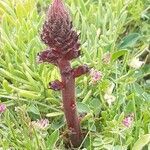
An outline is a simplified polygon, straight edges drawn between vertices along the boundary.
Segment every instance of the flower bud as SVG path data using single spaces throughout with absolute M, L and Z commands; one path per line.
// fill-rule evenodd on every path
M 58 81 L 60 80 L 56 80 L 54 81 L 49 83 L 49 88 L 55 91 L 57 91 L 62 90 L 64 86 L 63 86 L 62 82 Z
M 80 66 L 77 68 L 73 69 L 73 75 L 75 78 L 80 76 L 89 72 L 90 69 L 89 68 L 87 65 L 82 65 L 84 66 Z

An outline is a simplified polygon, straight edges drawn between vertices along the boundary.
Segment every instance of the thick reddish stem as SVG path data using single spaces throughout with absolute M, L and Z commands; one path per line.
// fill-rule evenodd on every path
M 68 128 L 70 132 L 70 138 L 71 142 L 74 147 L 79 147 L 82 141 L 82 137 L 81 132 L 80 125 L 79 121 L 76 107 L 75 90 L 75 80 L 72 74 L 72 69 L 69 61 L 65 60 L 60 60 L 58 64 L 60 70 L 62 82 L 64 84 L 64 88 L 62 90 L 63 106 Z

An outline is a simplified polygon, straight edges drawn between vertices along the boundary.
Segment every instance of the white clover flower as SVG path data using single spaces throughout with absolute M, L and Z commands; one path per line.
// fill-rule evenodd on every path
M 39 119 L 41 120 L 33 121 L 30 123 L 36 128 L 41 130 L 45 130 L 49 125 L 49 120 L 47 119 Z
M 104 99 L 105 99 L 109 106 L 111 106 L 114 101 L 115 103 L 116 98 L 113 94 L 112 96 L 113 89 L 115 88 L 115 84 L 113 83 L 111 83 L 109 87 L 107 89 L 104 95 Z
M 114 101 L 115 103 L 116 97 L 115 96 L 107 94 L 106 95 L 105 93 L 104 98 L 108 104 L 110 107 Z
M 130 61 L 129 66 L 135 69 L 139 69 L 144 63 L 144 61 L 140 61 L 139 58 L 134 58 Z

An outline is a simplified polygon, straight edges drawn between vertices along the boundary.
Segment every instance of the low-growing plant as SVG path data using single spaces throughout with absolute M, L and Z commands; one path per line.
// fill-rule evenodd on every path
M 80 134 L 84 133 L 81 145 L 76 149 L 89 150 L 117 150 L 128 150 L 148 149 L 150 146 L 150 103 L 149 99 L 150 95 L 150 82 L 149 78 L 150 70 L 149 63 L 150 39 L 149 20 L 150 22 L 149 3 L 147 0 L 70 0 L 64 0 L 69 10 L 74 26 L 80 34 L 80 42 L 78 36 L 76 43 L 80 43 L 80 49 L 76 54 L 83 54 L 77 58 L 69 61 L 72 74 L 74 74 L 73 68 L 86 64 L 92 67 L 88 76 L 85 75 L 74 79 L 77 83 L 75 87 L 76 91 L 76 111 L 79 115 L 77 117 L 80 121 Z M 64 91 L 64 86 L 62 83 L 60 70 L 58 65 L 54 63 L 50 64 L 51 62 L 38 64 L 36 59 L 39 52 L 38 61 L 43 62 L 40 58 L 43 54 L 51 56 L 48 52 L 54 49 L 49 46 L 42 43 L 38 32 L 43 24 L 47 7 L 52 0 L 0 0 L 0 149 L 36 149 L 44 150 L 49 149 L 64 150 L 70 147 L 70 139 L 72 135 L 68 136 L 71 132 L 66 126 L 66 121 L 63 108 L 62 109 L 63 101 L 60 94 Z M 40 51 L 47 46 L 46 51 Z M 69 33 L 72 33 L 73 29 L 72 27 Z M 60 89 L 61 93 L 55 91 Z M 57 34 L 61 30 L 58 28 Z M 64 8 L 68 13 L 66 6 Z M 47 15 L 46 21 L 49 19 Z M 49 87 L 55 90 L 50 90 Z

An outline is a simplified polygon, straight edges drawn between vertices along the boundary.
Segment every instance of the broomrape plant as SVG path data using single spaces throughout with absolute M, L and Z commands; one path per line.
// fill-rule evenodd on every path
M 38 61 L 42 63 L 43 62 L 47 62 L 53 64 L 59 68 L 61 76 L 61 81 L 57 80 L 53 81 L 54 82 L 49 83 L 49 88 L 56 91 L 61 90 L 62 92 L 62 96 L 64 111 L 67 123 L 68 128 L 70 133 L 70 138 L 71 142 L 74 147 L 79 147 L 82 141 L 82 132 L 81 132 L 79 120 L 76 107 L 75 86 L 75 78 L 79 77 L 80 76 L 89 72 L 89 69 L 87 65 L 80 66 L 76 68 L 72 68 L 71 65 L 70 61 L 80 56 L 80 49 L 79 51 L 80 44 L 78 39 L 79 35 L 74 31 L 72 27 L 72 23 L 68 12 L 63 3 L 62 0 L 54 0 L 48 11 L 46 20 L 43 26 L 43 29 L 41 34 L 41 38 L 43 42 L 47 45 L 47 49 L 38 54 Z

